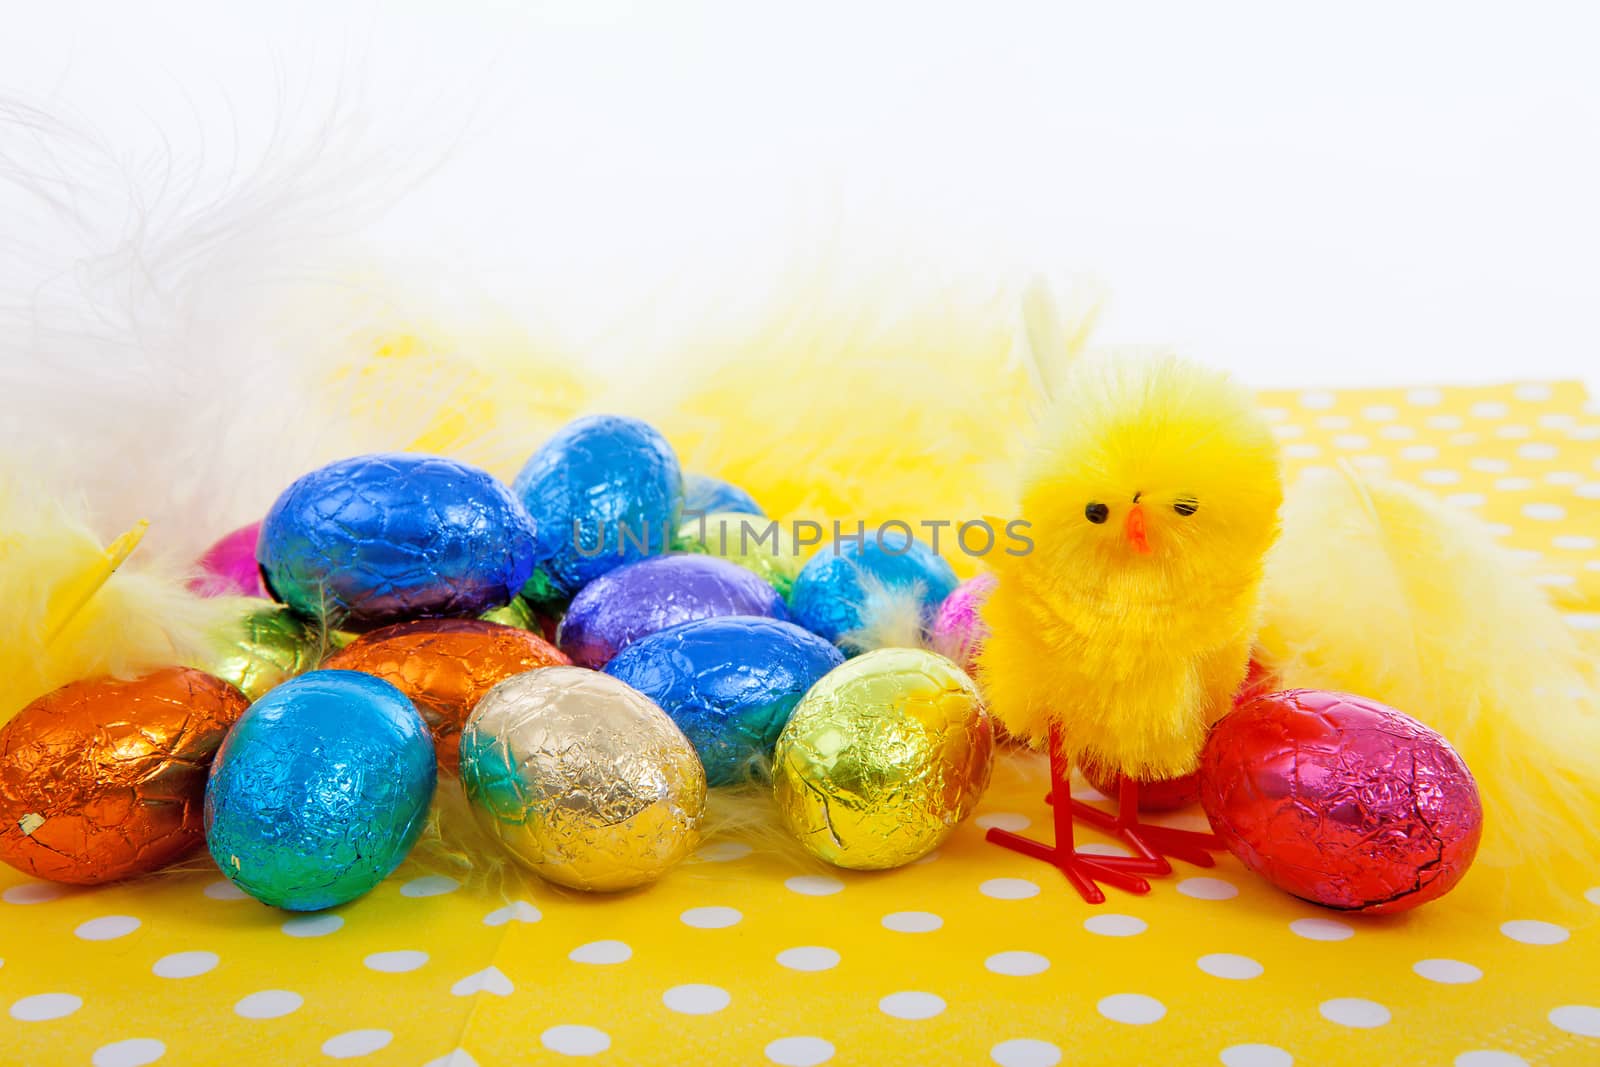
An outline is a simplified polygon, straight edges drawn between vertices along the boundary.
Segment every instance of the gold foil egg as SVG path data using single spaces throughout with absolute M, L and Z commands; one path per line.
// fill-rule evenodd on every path
M 921 649 L 889 648 L 866 653 L 827 673 L 801 700 L 776 745 L 773 792 L 781 820 L 809 852 L 836 866 L 862 870 L 895 868 L 928 854 L 971 812 L 989 783 L 993 745 L 993 727 L 972 680 L 947 658 Z
M 204 665 L 208 672 L 235 686 L 253 701 L 283 682 L 315 666 L 322 649 L 318 628 L 285 608 L 274 606 L 251 610 L 240 619 L 216 660 Z
M 639 692 L 607 675 L 576 667 L 555 666 L 511 677 L 488 691 L 466 722 L 460 745 L 460 779 L 479 821 L 516 859 L 549 881 L 585 891 L 618 891 L 654 882 L 695 847 L 706 800 L 706 776 L 692 745 L 662 709 Z

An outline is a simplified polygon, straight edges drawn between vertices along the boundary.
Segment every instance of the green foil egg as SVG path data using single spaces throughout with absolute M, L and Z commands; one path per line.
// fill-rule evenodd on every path
M 265 607 L 249 611 L 238 621 L 225 646 L 215 660 L 202 666 L 207 672 L 236 686 L 253 701 L 285 681 L 315 666 L 322 652 L 322 642 L 316 626 L 282 607 Z
M 685 522 L 680 526 L 673 547 L 678 551 L 718 556 L 756 574 L 769 583 L 787 602 L 801 566 L 788 525 L 753 513 L 735 512 L 717 512 Z

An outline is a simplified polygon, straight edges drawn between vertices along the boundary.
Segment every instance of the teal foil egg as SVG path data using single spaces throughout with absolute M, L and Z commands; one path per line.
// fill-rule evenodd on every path
M 801 570 L 790 593 L 789 606 L 794 622 L 853 653 L 865 650 L 855 635 L 879 622 L 873 615 L 893 609 L 896 601 L 908 601 L 920 616 L 923 629 L 930 627 L 941 602 L 955 589 L 959 581 L 949 564 L 923 543 L 892 529 L 823 547 Z
M 265 904 L 296 911 L 313 911 L 340 905 L 368 893 L 403 861 L 423 828 L 436 783 L 435 754 L 427 727 L 412 702 L 390 683 L 361 672 L 331 670 L 310 672 L 278 686 L 250 707 L 234 726 L 214 759 L 205 794 L 204 823 L 209 851 L 229 881 Z
M 841 653 L 827 641 L 786 621 L 757 617 L 719 617 L 683 623 L 642 638 L 629 645 L 605 667 L 605 672 L 633 687 L 660 705 L 690 740 L 704 765 L 708 784 L 715 786 L 743 781 L 769 757 L 796 704 L 818 680 L 845 661 Z
M 625 563 L 666 552 L 675 533 L 683 504 L 684 484 L 678 458 L 664 437 L 649 424 L 633 418 L 606 415 L 581 418 L 566 425 L 532 455 L 516 478 L 512 487 L 536 525 L 536 569 L 524 595 L 537 604 L 568 600 L 588 582 Z

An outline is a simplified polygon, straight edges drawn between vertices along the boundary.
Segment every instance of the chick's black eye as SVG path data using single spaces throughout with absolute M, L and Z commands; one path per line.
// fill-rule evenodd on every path
M 1099 503 L 1089 503 L 1085 509 L 1085 516 L 1091 522 L 1097 524 L 1102 524 L 1106 522 L 1108 517 L 1109 512 L 1106 505 Z
M 1190 498 L 1183 498 L 1176 501 L 1173 506 L 1174 510 L 1179 514 L 1185 516 L 1193 515 L 1196 511 L 1198 506 L 1197 500 Z

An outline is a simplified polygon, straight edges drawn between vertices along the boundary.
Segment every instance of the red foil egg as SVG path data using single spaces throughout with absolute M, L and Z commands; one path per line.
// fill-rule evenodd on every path
M 1244 864 L 1284 891 L 1330 908 L 1376 914 L 1407 910 L 1445 894 L 1460 881 L 1474 858 L 1481 834 L 1482 810 L 1475 782 L 1459 756 L 1439 734 L 1393 708 L 1350 694 L 1315 690 L 1292 690 L 1263 695 L 1240 705 L 1213 728 L 1203 753 L 1200 771 L 1201 802 L 1215 832 Z

